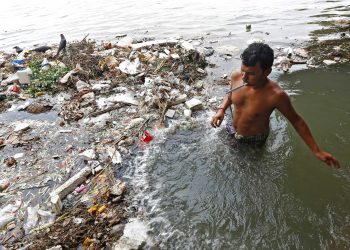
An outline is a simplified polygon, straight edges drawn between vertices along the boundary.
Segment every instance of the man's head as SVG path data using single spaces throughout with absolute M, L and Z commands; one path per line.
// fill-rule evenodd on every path
M 271 68 L 273 63 L 274 57 L 274 53 L 272 49 L 266 44 L 262 43 L 252 43 L 245 49 L 241 55 L 242 63 L 241 69 L 243 81 L 247 82 L 249 84 L 254 84 L 264 80 L 271 72 Z
M 247 66 L 255 66 L 258 62 L 260 63 L 260 67 L 263 71 L 267 69 L 271 68 L 274 58 L 274 53 L 272 49 L 266 44 L 262 43 L 252 43 L 245 49 L 241 55 L 242 63 Z

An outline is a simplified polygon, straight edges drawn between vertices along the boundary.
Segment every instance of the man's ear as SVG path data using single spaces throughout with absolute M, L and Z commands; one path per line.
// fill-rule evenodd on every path
M 272 68 L 271 67 L 269 68 L 264 70 L 263 74 L 265 74 L 263 75 L 267 77 L 272 71 Z

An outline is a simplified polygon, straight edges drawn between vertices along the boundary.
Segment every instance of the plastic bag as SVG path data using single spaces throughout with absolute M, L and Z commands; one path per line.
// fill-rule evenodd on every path
M 144 134 L 141 139 L 142 142 L 147 143 L 153 140 L 153 138 L 148 131 L 145 131 Z

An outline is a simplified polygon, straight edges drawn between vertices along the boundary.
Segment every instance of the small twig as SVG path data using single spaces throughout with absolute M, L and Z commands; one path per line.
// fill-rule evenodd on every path
M 55 221 L 47 223 L 36 228 L 31 230 L 31 232 L 35 232 L 40 231 L 49 227 L 50 227 L 57 222 L 58 222 L 65 218 L 69 213 L 66 213 L 62 215 L 55 220 Z
M 228 91 L 227 90 L 226 94 L 229 94 L 247 85 L 247 83 L 243 82 L 242 84 L 236 87 L 232 88 Z
M 89 35 L 89 33 L 86 35 L 85 36 L 81 41 L 82 43 L 85 39 L 86 41 L 86 39 Z
M 305 64 L 308 62 L 306 61 L 297 61 L 291 60 L 289 61 L 293 64 Z
M 158 71 L 162 68 L 165 63 L 165 60 L 162 60 L 161 62 L 157 67 L 153 73 L 156 74 L 157 74 Z
M 150 118 L 147 118 L 146 121 L 143 122 L 143 123 L 136 131 L 133 135 L 134 136 L 138 135 L 142 129 L 148 122 Z
M 173 69 L 176 64 L 176 62 L 174 62 L 171 67 L 171 71 L 173 71 Z
M 220 85 L 226 85 L 230 84 L 230 80 L 228 79 L 220 79 L 215 81 L 214 80 L 215 84 Z
M 162 111 L 159 124 L 160 126 L 165 124 L 164 123 L 165 114 L 168 108 L 169 108 L 168 101 L 166 101 L 164 107 L 163 106 L 163 111 Z

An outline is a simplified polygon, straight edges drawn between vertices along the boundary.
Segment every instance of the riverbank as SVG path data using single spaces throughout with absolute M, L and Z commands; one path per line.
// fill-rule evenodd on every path
M 191 41 L 175 40 L 134 41 L 129 37 L 122 37 L 115 43 L 90 41 L 86 38 L 80 41 L 69 43 L 66 49 L 58 58 L 54 58 L 57 46 L 43 53 L 24 51 L 18 54 L 3 55 L 3 70 L 1 129 L 1 167 L 4 171 L 2 182 L 1 209 L 5 209 L 7 217 L 3 218 L 2 244 L 9 249 L 25 246 L 35 249 L 39 247 L 48 248 L 59 245 L 65 249 L 83 246 L 93 248 L 111 248 L 122 236 L 130 220 L 128 202 L 125 198 L 127 183 L 122 183 L 122 170 L 133 156 L 133 147 L 146 148 L 153 139 L 152 133 L 168 125 L 170 121 L 176 120 L 179 126 L 186 128 L 193 126 L 197 114 L 204 110 L 215 109 L 222 99 L 207 94 L 207 88 L 213 84 L 228 84 L 227 76 L 218 77 L 216 83 L 206 81 L 208 71 L 207 64 L 215 49 L 200 47 L 200 39 Z M 276 55 L 292 63 L 302 58 L 307 66 L 310 51 L 302 48 L 278 48 Z M 118 244 L 145 245 L 147 238 L 131 239 L 126 235 Z M 27 72 L 29 67 L 32 71 L 30 81 L 21 79 L 16 72 L 21 71 Z M 232 58 L 230 51 L 220 52 L 224 58 Z M 323 59 L 311 65 L 324 66 Z M 275 66 L 283 69 L 283 65 L 279 63 Z M 140 221 L 139 227 L 147 229 Z M 62 227 L 72 230 L 60 231 Z
M 91 42 L 85 38 L 81 41 L 70 43 L 60 57 L 54 58 L 55 50 L 53 46 L 45 52 L 25 51 L 18 54 L 6 55 L 2 65 L 4 70 L 2 85 L 3 106 L 1 133 L 2 168 L 4 174 L 1 178 L 2 192 L 1 243 L 10 250 L 26 246 L 30 249 L 44 249 L 59 245 L 65 249 L 75 248 L 82 245 L 91 249 L 111 248 L 116 241 L 120 245 L 143 245 L 145 240 L 129 239 L 124 231 L 130 231 L 134 226 L 129 226 L 128 206 L 124 195 L 128 185 L 115 177 L 121 177 L 120 169 L 126 166 L 126 159 L 133 157 L 132 146 L 146 147 L 152 140 L 152 130 L 166 126 L 169 119 L 181 119 L 184 126 L 190 126 L 193 112 L 209 105 L 205 102 L 204 83 L 198 80 L 205 78 L 206 59 L 186 41 L 150 41 L 134 43 L 130 37 L 123 37 L 116 44 Z M 31 72 L 23 77 L 22 72 Z

